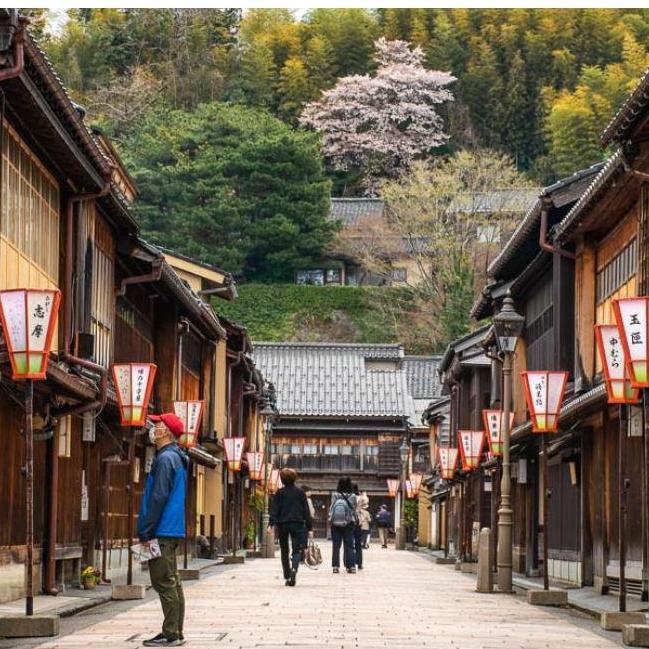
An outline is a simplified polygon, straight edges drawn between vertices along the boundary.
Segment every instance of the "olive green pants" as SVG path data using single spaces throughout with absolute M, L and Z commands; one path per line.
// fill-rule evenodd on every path
M 166 638 L 175 639 L 183 634 L 183 627 L 185 607 L 184 595 L 181 581 L 178 573 L 176 555 L 176 551 L 179 545 L 179 540 L 170 538 L 158 538 L 162 556 L 149 561 L 149 570 L 152 586 L 159 595 L 164 615 L 162 631 Z

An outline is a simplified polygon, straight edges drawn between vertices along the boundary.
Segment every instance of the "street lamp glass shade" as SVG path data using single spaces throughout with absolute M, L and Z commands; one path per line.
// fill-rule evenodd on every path
M 464 430 L 458 430 L 458 435 L 460 442 L 459 446 L 462 465 L 463 470 L 474 470 L 479 467 L 484 447 L 484 440 L 485 436 L 484 431 Z
M 397 495 L 399 487 L 399 480 L 395 479 L 387 479 L 388 493 L 390 497 L 394 497 Z
M 607 391 L 609 404 L 635 404 L 640 402 L 640 393 L 638 389 L 632 387 L 630 375 L 621 335 L 617 325 L 596 325 L 595 329 L 597 344 L 603 369 Z
M 525 320 L 526 319 L 515 311 L 512 298 L 508 295 L 503 302 L 503 306 L 497 315 L 493 317 L 492 321 L 499 350 L 505 352 L 515 352 L 517 339 L 521 336 Z
M 502 456 L 503 434 L 503 413 L 501 410 L 489 409 L 482 410 L 485 431 L 490 453 L 495 457 Z M 510 413 L 510 432 L 513 426 L 514 413 Z
M 401 444 L 399 448 L 401 463 L 404 464 L 407 462 L 409 454 L 409 447 L 406 441 L 404 440 Z
M 527 407 L 531 417 L 533 432 L 545 433 L 558 431 L 559 414 L 569 372 L 561 371 L 529 371 L 521 373 L 524 385 Z
M 247 452 L 246 457 L 248 468 L 249 478 L 252 480 L 262 480 L 264 467 L 263 466 L 264 456 L 263 452 Z
M 123 364 L 113 364 L 112 369 L 113 378 L 120 411 L 121 425 L 126 426 L 139 427 L 145 424 L 149 401 L 157 368 L 155 364 L 149 363 L 125 363 Z
M 231 471 L 236 472 L 240 471 L 241 467 L 241 462 L 246 439 L 245 437 L 228 437 L 223 439 L 224 446 L 227 464 L 228 467 Z
M 439 447 L 439 456 L 441 471 L 441 477 L 444 479 L 452 479 L 455 473 L 458 455 L 458 448 L 446 447 Z
M 196 446 L 200 432 L 204 401 L 200 400 L 194 400 L 190 401 L 173 401 L 174 414 L 183 422 L 184 432 L 178 439 L 178 443 L 181 447 L 190 448 Z
M 636 297 L 632 298 L 624 298 L 613 300 L 614 312 L 618 328 L 621 333 L 621 340 L 629 370 L 632 384 L 636 388 L 644 388 L 649 387 L 649 346 L 647 338 L 649 334 L 649 297 Z
M 17 380 L 45 380 L 52 340 L 56 324 L 61 295 L 59 290 L 21 289 L 0 291 L 0 320 L 8 350 L 12 369 L 12 379 Z

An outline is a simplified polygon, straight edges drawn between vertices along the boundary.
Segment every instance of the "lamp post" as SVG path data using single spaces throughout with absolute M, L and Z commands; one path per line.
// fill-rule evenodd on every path
M 13 380 L 25 382 L 25 460 L 24 473 L 25 477 L 26 535 L 26 616 L 33 616 L 33 582 L 34 508 L 33 487 L 34 475 L 33 434 L 33 380 L 45 380 L 53 334 L 57 318 L 61 295 L 59 290 L 17 289 L 0 291 L 0 319 L 11 362 Z
M 405 502 L 407 494 L 406 489 L 406 481 L 407 475 L 406 471 L 409 454 L 409 446 L 405 437 L 404 438 L 399 448 L 401 464 L 401 483 L 400 516 L 400 523 L 396 541 L 396 550 L 405 550 L 406 537 L 405 516 Z
M 269 514 L 269 486 L 270 478 L 269 465 L 273 423 L 276 413 L 269 401 L 267 401 L 260 412 L 260 416 L 264 417 L 265 445 L 264 478 L 264 508 L 262 522 L 262 558 L 274 558 L 275 554 L 274 544 L 274 540 L 268 530 L 270 517 Z
M 493 324 L 499 349 L 503 356 L 503 397 L 502 426 L 502 458 L 501 501 L 498 513 L 498 546 L 497 550 L 498 588 L 501 592 L 512 592 L 512 579 L 513 555 L 512 538 L 513 514 L 511 503 L 511 493 L 512 487 L 510 461 L 510 440 L 511 428 L 510 423 L 512 384 L 512 375 L 513 359 L 518 339 L 521 335 L 524 323 L 524 317 L 517 313 L 509 291 L 500 311 L 493 319 Z

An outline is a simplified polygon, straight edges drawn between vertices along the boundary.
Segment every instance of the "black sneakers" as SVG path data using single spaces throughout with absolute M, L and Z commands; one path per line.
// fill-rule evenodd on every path
M 339 568 L 335 567 L 333 569 L 333 573 L 335 574 L 339 574 Z
M 291 570 L 291 575 L 287 583 L 290 586 L 295 586 L 296 584 L 296 577 L 297 571 L 294 569 Z
M 167 638 L 163 633 L 159 633 L 159 634 L 152 638 L 143 642 L 143 646 L 150 647 L 173 647 L 182 646 L 186 643 L 183 637 L 171 638 Z

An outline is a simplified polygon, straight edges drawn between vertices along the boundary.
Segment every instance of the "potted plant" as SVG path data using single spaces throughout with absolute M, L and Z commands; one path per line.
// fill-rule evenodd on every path
M 255 524 L 253 520 L 248 520 L 245 530 L 245 545 L 246 549 L 254 549 L 255 546 L 256 528 Z
M 89 589 L 94 589 L 99 582 L 101 578 L 101 572 L 96 568 L 92 566 L 87 566 L 81 573 L 81 581 L 84 589 L 91 590 Z

